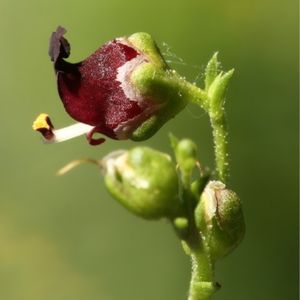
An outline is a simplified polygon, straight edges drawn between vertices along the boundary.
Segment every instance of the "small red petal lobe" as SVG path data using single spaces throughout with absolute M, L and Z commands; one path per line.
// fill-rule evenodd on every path
M 62 60 L 60 66 L 57 70 L 58 90 L 66 110 L 75 120 L 100 128 L 102 133 L 113 138 L 115 137 L 114 130 L 119 124 L 128 120 L 140 114 L 143 110 L 139 105 L 137 101 L 130 101 L 126 96 L 118 81 L 116 80 L 118 68 L 139 55 L 137 51 L 131 47 L 116 40 L 107 43 L 81 63 L 75 64 L 68 63 Z

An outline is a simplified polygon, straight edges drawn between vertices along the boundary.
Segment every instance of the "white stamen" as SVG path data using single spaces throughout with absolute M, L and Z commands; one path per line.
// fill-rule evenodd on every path
M 53 131 L 54 137 L 48 142 L 61 142 L 66 141 L 73 138 L 89 133 L 94 127 L 83 123 L 78 123 L 59 129 L 53 129 Z

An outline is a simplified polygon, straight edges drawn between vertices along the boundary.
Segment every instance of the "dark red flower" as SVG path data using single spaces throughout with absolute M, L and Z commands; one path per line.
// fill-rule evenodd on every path
M 148 62 L 147 56 L 140 52 L 127 38 L 119 38 L 106 43 L 86 59 L 78 63 L 71 63 L 64 60 L 70 56 L 70 45 L 64 36 L 66 30 L 59 26 L 56 31 L 52 33 L 50 40 L 49 55 L 54 65 L 59 95 L 68 114 L 80 123 L 55 131 L 48 115 L 42 113 L 34 123 L 33 128 L 41 133 L 47 141 L 61 141 L 86 133 L 90 144 L 95 145 L 104 142 L 105 138 L 95 139 L 92 135 L 97 132 L 114 139 L 127 139 L 131 137 L 132 132 L 138 128 L 143 122 L 151 117 L 162 106 L 148 97 L 143 96 L 130 82 L 130 76 L 137 66 Z

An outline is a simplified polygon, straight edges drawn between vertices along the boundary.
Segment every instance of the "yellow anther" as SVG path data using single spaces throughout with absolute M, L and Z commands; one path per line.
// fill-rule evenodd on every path
M 45 113 L 41 113 L 36 119 L 33 123 L 32 128 L 36 131 L 41 129 L 45 129 L 49 130 L 51 129 L 51 125 L 49 123 L 49 116 Z

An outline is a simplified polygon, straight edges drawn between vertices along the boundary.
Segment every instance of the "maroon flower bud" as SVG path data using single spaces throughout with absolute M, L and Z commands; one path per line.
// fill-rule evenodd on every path
M 122 140 L 130 138 L 133 132 L 144 122 L 151 117 L 162 107 L 162 103 L 142 94 L 131 82 L 130 77 L 133 71 L 139 66 L 152 59 L 141 51 L 127 38 L 119 38 L 106 43 L 86 59 L 78 63 L 71 63 L 64 60 L 70 56 L 70 45 L 64 37 L 66 30 L 59 26 L 56 31 L 52 33 L 50 40 L 49 54 L 54 66 L 59 94 L 65 109 L 71 117 L 81 123 L 67 127 L 67 134 L 60 128 L 58 137 L 49 117 L 45 114 L 41 114 L 35 122 L 33 128 L 41 133 L 47 141 L 59 141 L 86 133 L 90 144 L 95 145 L 105 142 L 103 138 L 94 139 L 93 134 L 97 132 L 114 139 Z

